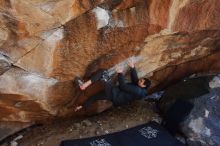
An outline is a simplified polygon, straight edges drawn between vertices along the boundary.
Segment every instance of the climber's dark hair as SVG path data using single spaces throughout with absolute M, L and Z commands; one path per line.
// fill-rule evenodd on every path
M 151 82 L 149 79 L 145 78 L 142 78 L 144 79 L 144 84 L 146 87 L 145 86 L 146 90 L 149 86 L 150 88 Z

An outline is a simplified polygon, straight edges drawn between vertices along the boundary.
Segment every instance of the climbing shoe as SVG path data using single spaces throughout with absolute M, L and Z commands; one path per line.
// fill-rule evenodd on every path
M 83 85 L 83 81 L 80 77 L 76 77 L 74 81 L 76 85 L 77 84 L 78 86 L 82 86 Z
M 102 75 L 100 80 L 104 82 L 107 82 L 111 80 L 111 78 L 108 73 L 108 71 L 104 70 L 106 71 L 103 71 Z

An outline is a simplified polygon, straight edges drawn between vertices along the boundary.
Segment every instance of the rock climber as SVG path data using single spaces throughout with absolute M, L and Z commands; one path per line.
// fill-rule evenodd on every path
M 76 81 L 79 86 L 81 90 L 84 90 L 93 83 L 99 80 L 103 83 L 105 89 L 101 91 L 96 94 L 89 97 L 83 104 L 76 107 L 74 111 L 77 111 L 83 108 L 88 108 L 94 101 L 101 100 L 108 100 L 112 102 L 114 106 L 118 106 L 122 105 L 127 104 L 135 100 L 146 98 L 147 94 L 147 93 L 146 89 L 151 85 L 151 81 L 149 79 L 145 78 L 138 79 L 137 72 L 134 63 L 132 59 L 130 59 L 127 63 L 130 68 L 131 83 L 126 83 L 122 68 L 118 66 L 116 66 L 115 70 L 118 74 L 118 79 L 119 85 L 117 86 L 113 85 L 110 76 L 109 76 L 107 71 L 101 71 L 97 72 L 94 76 L 93 75 L 89 81 L 84 82 L 79 78 L 76 79 Z

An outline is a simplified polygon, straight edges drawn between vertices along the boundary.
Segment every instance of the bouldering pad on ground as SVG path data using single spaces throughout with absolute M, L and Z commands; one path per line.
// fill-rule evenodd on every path
M 163 127 L 159 124 L 155 122 L 151 122 L 146 124 L 145 124 L 132 128 L 123 131 L 110 134 L 96 137 L 81 139 L 66 140 L 62 142 L 60 146 L 138 146 L 183 146 L 183 144 L 170 135 Z

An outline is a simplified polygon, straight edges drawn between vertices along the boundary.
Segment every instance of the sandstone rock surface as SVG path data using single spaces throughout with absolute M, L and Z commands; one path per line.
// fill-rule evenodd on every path
M 93 86 L 83 93 L 74 85 L 72 84 L 72 80 L 77 76 L 87 78 L 95 71 L 100 68 L 108 69 L 132 56 L 137 56 L 142 58 L 137 64 L 140 77 L 147 76 L 152 80 L 153 84 L 151 91 L 160 90 L 178 80 L 194 73 L 220 73 L 220 28 L 220 0 L 207 1 L 181 0 L 112 0 L 67 0 L 63 1 L 57 0 L 52 1 L 46 0 L 0 0 L 0 110 L 0 121 L 21 121 L 26 122 L 30 121 L 43 120 L 48 118 L 75 115 L 73 108 L 82 102 L 89 96 L 101 88 L 99 84 Z M 103 110 L 104 105 L 97 104 L 88 112 L 92 113 Z M 85 114 L 87 112 L 83 112 L 79 114 Z

